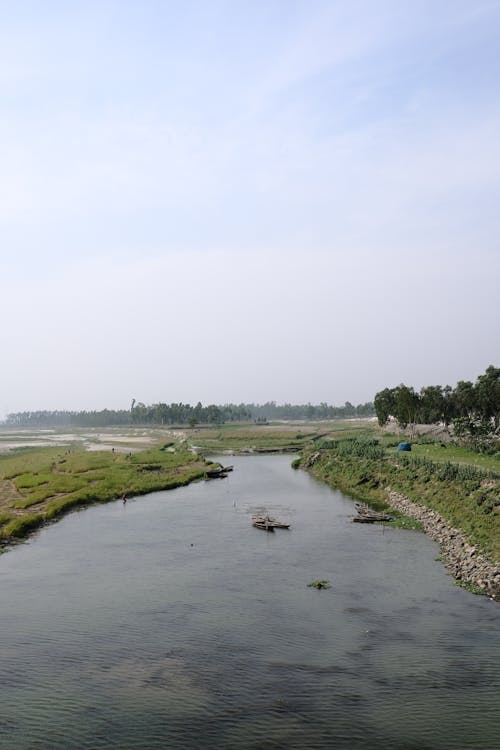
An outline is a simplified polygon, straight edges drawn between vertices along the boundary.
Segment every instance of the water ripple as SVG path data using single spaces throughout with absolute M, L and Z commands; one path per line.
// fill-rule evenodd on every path
M 204 483 L 140 499 L 123 523 L 115 523 L 121 504 L 91 508 L 43 531 L 34 542 L 19 547 L 1 559 L 3 601 L 9 604 L 0 611 L 0 747 L 4 750 L 197 750 L 327 750 L 481 750 L 495 747 L 500 731 L 498 710 L 500 629 L 499 609 L 454 587 L 448 576 L 434 564 L 434 546 L 426 537 L 397 530 L 357 529 L 346 511 L 348 500 L 289 467 L 289 457 L 236 458 L 231 487 L 239 507 L 218 483 Z M 294 520 L 291 533 L 265 534 L 251 527 L 247 509 L 263 506 Z M 333 588 L 320 592 L 309 589 L 306 584 L 318 577 L 329 578 Z M 411 573 L 401 570 L 397 560 L 412 560 Z

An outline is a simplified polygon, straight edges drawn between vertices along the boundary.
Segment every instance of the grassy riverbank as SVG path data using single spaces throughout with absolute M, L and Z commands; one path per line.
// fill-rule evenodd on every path
M 485 465 L 478 466 L 466 461 L 469 456 L 461 449 L 444 449 L 439 446 L 428 446 L 428 450 L 439 454 L 439 460 L 432 460 L 428 455 L 397 453 L 387 435 L 382 442 L 357 438 L 323 441 L 306 451 L 298 462 L 316 477 L 354 497 L 368 503 L 379 510 L 387 509 L 388 488 L 405 495 L 411 500 L 434 510 L 453 526 L 462 530 L 471 541 L 492 561 L 500 561 L 500 462 L 495 457 L 487 457 Z M 443 455 L 456 457 L 455 450 L 459 451 L 460 461 L 445 460 Z
M 262 425 L 232 424 L 206 428 L 157 428 L 129 430 L 75 431 L 67 434 L 36 431 L 19 434 L 8 431 L 4 434 L 7 451 L 0 454 L 0 546 L 26 536 L 38 527 L 61 516 L 75 508 L 119 498 L 124 494 L 135 495 L 178 487 L 203 477 L 207 466 L 203 457 L 216 453 L 253 453 L 298 452 L 313 444 L 314 440 L 330 434 L 331 425 L 299 424 Z M 42 444 L 49 438 L 60 443 L 51 447 Z M 138 452 L 138 446 L 145 443 L 157 445 Z M 195 446 L 200 455 L 193 454 L 191 446 Z M 170 441 L 166 449 L 165 439 Z
M 236 454 L 301 452 L 319 433 L 315 426 L 305 425 L 240 425 L 221 425 L 220 427 L 189 430 L 184 431 L 190 443 L 194 445 L 199 452 L 205 455 L 228 452 Z
M 16 453 L 0 456 L 0 542 L 6 543 L 22 537 L 41 525 L 79 506 L 116 499 L 125 494 L 129 496 L 178 487 L 203 477 L 206 469 L 206 462 L 182 447 L 173 448 L 157 447 L 134 453 L 119 453 L 111 450 L 90 452 L 79 449 L 64 449 L 60 447 L 28 449 Z
M 451 524 L 459 528 L 492 559 L 500 559 L 500 512 L 498 501 L 500 490 L 500 461 L 498 457 L 480 455 L 454 445 L 424 438 L 414 444 L 410 455 L 395 452 L 399 436 L 381 430 L 370 420 L 335 420 L 312 422 L 276 423 L 263 425 L 233 424 L 205 427 L 138 430 L 130 434 L 118 430 L 90 436 L 88 432 L 69 436 L 81 440 L 75 445 L 28 448 L 0 455 L 0 541 L 7 542 L 25 535 L 35 528 L 76 507 L 118 498 L 123 494 L 135 495 L 179 486 L 203 477 L 206 467 L 203 459 L 187 449 L 194 447 L 201 457 L 216 454 L 298 453 L 302 456 L 301 465 L 320 479 L 352 496 L 380 509 L 387 508 L 388 487 L 438 512 Z M 415 529 L 420 524 L 398 514 L 394 524 Z M 137 453 L 138 443 L 146 441 L 157 445 Z M 106 450 L 97 450 L 100 441 L 109 443 Z M 91 439 L 91 451 L 82 448 Z M 308 466 L 312 455 L 317 458 Z M 172 441 L 166 449 L 165 440 Z

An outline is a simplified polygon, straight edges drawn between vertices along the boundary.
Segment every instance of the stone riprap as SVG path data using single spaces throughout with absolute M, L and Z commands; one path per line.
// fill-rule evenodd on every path
M 422 505 L 412 502 L 407 496 L 388 489 L 388 501 L 391 507 L 412 518 L 421 522 L 426 533 L 440 545 L 443 562 L 450 573 L 456 580 L 479 587 L 487 595 L 496 601 L 500 601 L 500 564 L 495 564 L 480 555 L 476 547 L 470 544 L 465 535 L 447 522 L 436 512 Z

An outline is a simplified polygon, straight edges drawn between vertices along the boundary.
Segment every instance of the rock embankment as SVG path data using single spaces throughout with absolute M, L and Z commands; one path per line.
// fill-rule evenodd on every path
M 463 533 L 450 525 L 436 512 L 424 506 L 414 503 L 407 497 L 388 488 L 388 503 L 395 509 L 414 519 L 421 521 L 426 533 L 440 545 L 444 564 L 454 578 L 465 583 L 474 585 L 483 590 L 485 594 L 500 602 L 500 565 L 492 563 L 479 554 L 477 548 L 471 545 Z

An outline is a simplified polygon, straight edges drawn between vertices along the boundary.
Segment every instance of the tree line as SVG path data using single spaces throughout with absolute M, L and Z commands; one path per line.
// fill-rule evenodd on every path
M 294 405 L 289 403 L 277 404 L 274 400 L 261 405 L 252 403 L 245 405 L 246 410 L 250 413 L 253 420 L 275 420 L 288 419 L 292 420 L 299 419 L 326 419 L 341 418 L 370 417 L 375 415 L 374 404 L 371 402 L 355 405 L 347 401 L 341 406 L 328 405 L 325 401 L 315 406 L 310 403 L 298 405 Z
M 280 405 L 273 401 L 262 404 L 248 403 L 203 406 L 199 401 L 195 406 L 181 403 L 160 403 L 147 405 L 134 399 L 129 410 L 72 411 L 57 410 L 27 411 L 8 414 L 3 424 L 13 427 L 43 428 L 54 427 L 64 428 L 81 427 L 96 427 L 138 425 L 170 425 L 223 424 L 229 422 L 254 422 L 262 424 L 269 420 L 285 419 L 319 419 L 365 417 L 375 416 L 374 405 L 370 402 L 355 406 L 349 402 L 339 407 L 328 405 L 325 401 L 316 406 L 310 403 L 301 405 L 286 404 Z
M 441 423 L 446 426 L 453 425 L 454 434 L 467 440 L 479 442 L 500 438 L 500 368 L 490 365 L 483 374 L 479 375 L 475 383 L 468 381 L 459 381 L 455 387 L 435 385 L 422 387 L 418 393 L 413 387 L 401 384 L 393 388 L 385 388 L 374 396 L 374 406 L 379 425 L 385 425 L 390 417 L 394 417 L 403 429 L 408 425 Z

